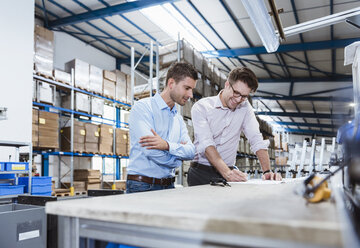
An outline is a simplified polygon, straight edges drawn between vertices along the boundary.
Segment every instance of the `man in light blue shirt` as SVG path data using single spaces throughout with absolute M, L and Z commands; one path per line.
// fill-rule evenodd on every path
M 156 93 L 154 97 L 143 99 L 135 103 L 131 110 L 129 119 L 131 150 L 130 151 L 130 159 L 127 171 L 127 193 L 174 188 L 175 174 L 175 169 L 181 165 L 183 160 L 192 160 L 195 153 L 195 148 L 188 134 L 188 131 L 181 115 L 177 112 L 175 102 L 184 107 L 187 100 L 193 97 L 192 91 L 196 84 L 197 77 L 197 73 L 194 67 L 187 63 L 178 62 L 171 67 L 167 74 L 165 88 L 161 94 Z

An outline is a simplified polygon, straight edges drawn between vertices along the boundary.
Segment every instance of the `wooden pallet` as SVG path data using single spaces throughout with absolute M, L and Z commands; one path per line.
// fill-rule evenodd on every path
M 102 93 L 101 95 L 108 98 L 113 99 L 114 99 L 114 96 L 112 96 Z
M 52 76 L 45 74 L 44 74 L 40 72 L 35 72 L 36 75 L 41 76 L 48 79 L 54 80 L 56 79 Z
M 60 197 L 64 197 L 71 196 L 70 193 L 71 192 L 67 189 L 61 189 L 59 190 L 64 190 L 67 192 L 62 192 L 57 190 L 59 189 L 55 190 L 56 191 L 52 193 L 53 196 Z M 87 191 L 75 191 L 74 194 L 74 196 L 79 195 L 87 195 Z

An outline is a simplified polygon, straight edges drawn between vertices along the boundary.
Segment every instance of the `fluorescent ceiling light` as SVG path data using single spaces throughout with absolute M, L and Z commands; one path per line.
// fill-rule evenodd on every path
M 285 28 L 284 27 L 284 32 L 286 37 L 297 34 L 302 33 L 316 29 L 324 27 L 338 23 L 344 21 L 350 17 L 360 15 L 360 7 L 359 7 L 341 12 L 312 20 L 302 23 Z
M 174 41 L 178 41 L 178 33 L 180 33 L 181 38 L 183 38 L 189 42 L 196 50 L 201 51 L 205 51 L 215 49 L 193 26 L 169 3 L 165 4 L 159 5 L 141 9 L 140 12 L 143 14 L 151 21 L 171 37 Z
M 351 107 L 355 107 L 355 103 L 350 103 L 349 106 Z
M 265 47 L 268 53 L 275 52 L 278 48 L 280 43 L 278 37 L 276 33 L 269 14 L 264 2 L 264 0 L 241 0 L 249 16 L 257 31 L 257 32 L 261 39 L 263 44 Z

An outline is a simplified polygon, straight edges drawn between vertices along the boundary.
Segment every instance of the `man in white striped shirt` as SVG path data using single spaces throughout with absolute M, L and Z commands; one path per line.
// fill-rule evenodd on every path
M 247 174 L 235 169 L 236 156 L 241 132 L 245 134 L 250 143 L 251 149 L 257 156 L 260 162 L 263 172 L 263 180 L 282 180 L 280 174 L 273 173 L 270 169 L 270 162 L 267 148 L 269 145 L 269 140 L 264 140 L 259 130 L 259 125 L 257 121 L 251 105 L 247 100 L 249 94 L 255 92 L 258 86 L 258 82 L 256 76 L 250 69 L 245 67 L 241 68 L 236 68 L 231 71 L 223 89 L 217 96 L 203 98 L 194 104 L 191 112 L 194 129 L 195 138 L 194 143 L 196 149 L 195 156 L 188 173 L 188 182 L 189 186 L 208 184 L 215 179 L 225 179 L 230 182 L 247 181 Z

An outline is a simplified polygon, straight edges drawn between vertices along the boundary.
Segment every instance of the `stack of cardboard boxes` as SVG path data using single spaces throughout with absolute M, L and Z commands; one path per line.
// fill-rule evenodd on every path
M 58 138 L 59 132 L 58 130 L 59 126 L 59 117 L 57 113 L 54 113 L 33 109 L 33 115 L 32 128 L 33 130 L 32 135 L 32 139 L 33 147 L 42 148 L 59 148 Z
M 34 67 L 35 71 L 39 72 L 46 75 L 52 76 L 53 67 L 54 47 L 54 36 L 53 32 L 40 26 L 36 25 L 35 27 L 34 40 Z
M 85 123 L 80 121 L 74 121 L 74 128 L 73 151 L 76 152 L 84 152 L 85 150 L 85 137 L 86 133 L 85 128 Z M 61 136 L 61 150 L 70 152 L 71 151 L 70 147 L 71 133 L 71 129 L 70 127 L 66 127 L 61 130 L 62 135 Z
M 128 156 L 130 151 L 129 144 L 129 131 L 123 129 L 117 128 L 116 131 L 116 154 L 119 155 L 124 156 Z
M 89 90 L 89 64 L 81 60 L 77 59 L 73 59 L 65 64 L 65 68 L 66 72 L 71 73 L 71 69 L 74 69 L 75 88 L 76 87 L 86 90 Z
M 99 151 L 99 129 L 98 125 L 89 123 L 85 123 L 85 152 L 90 153 L 98 153 Z
M 103 124 L 101 124 L 100 127 L 100 131 L 99 148 L 99 152 L 102 154 L 112 154 L 113 152 L 113 127 L 109 125 Z
M 85 186 L 86 190 L 93 189 L 100 189 L 101 184 L 100 177 L 100 172 L 99 170 L 83 169 L 77 169 L 75 170 L 74 171 L 74 180 L 77 181 L 81 181 L 85 182 Z
M 281 133 L 276 133 L 274 136 L 275 150 L 277 150 L 275 158 L 275 164 L 278 165 L 283 165 L 281 166 L 287 165 L 288 157 L 287 153 L 288 151 L 288 143 L 283 141 L 283 137 Z
M 74 189 L 75 192 L 79 192 L 86 191 L 86 182 L 84 181 L 73 181 L 73 185 Z M 66 182 L 63 184 L 67 187 L 65 188 L 70 188 L 70 182 Z
M 104 70 L 103 73 L 103 95 L 110 98 L 115 99 L 115 90 L 116 80 L 116 76 L 115 72 Z

